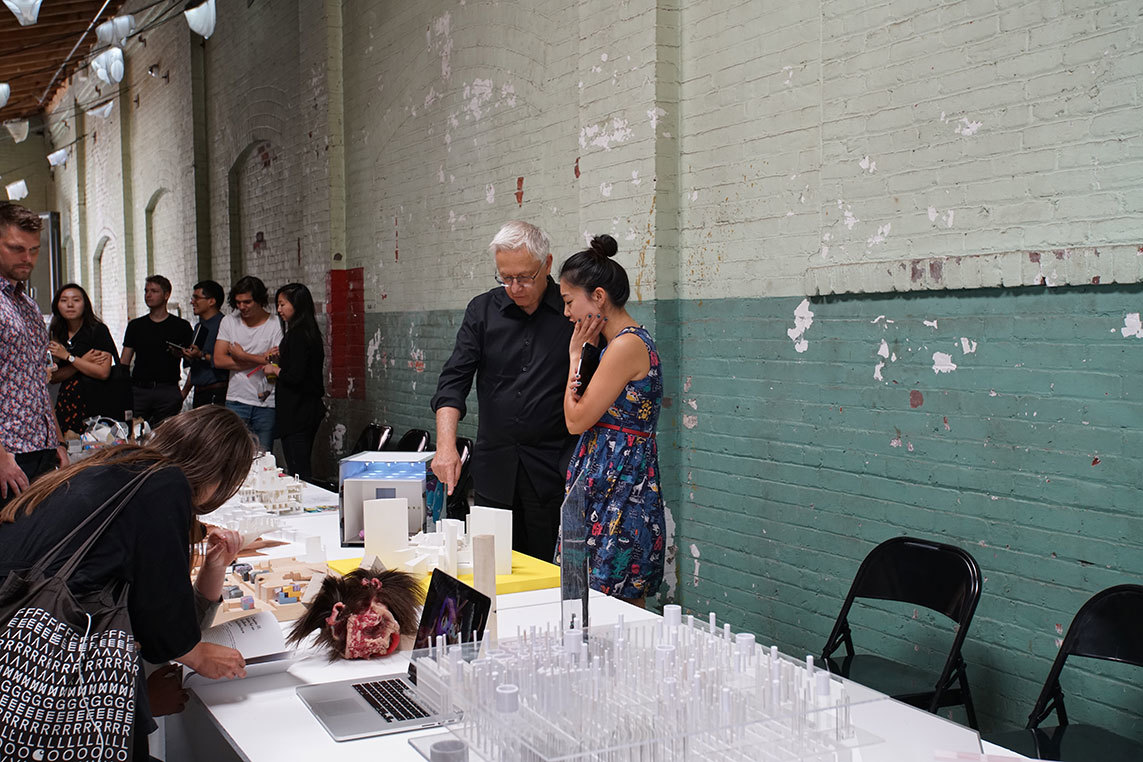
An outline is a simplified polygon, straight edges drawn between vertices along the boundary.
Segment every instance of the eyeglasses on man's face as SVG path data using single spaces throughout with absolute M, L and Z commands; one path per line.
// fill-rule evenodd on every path
M 507 288 L 512 285 L 516 285 L 524 287 L 528 287 L 533 284 L 545 266 L 541 263 L 540 267 L 532 275 L 508 276 L 504 276 L 497 272 L 494 276 L 497 283 Z

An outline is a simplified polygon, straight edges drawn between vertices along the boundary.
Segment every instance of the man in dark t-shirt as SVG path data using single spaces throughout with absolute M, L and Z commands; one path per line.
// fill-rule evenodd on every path
M 221 285 L 212 280 L 204 280 L 195 284 L 192 296 L 192 310 L 199 320 L 194 333 L 194 343 L 183 350 L 184 364 L 190 369 L 182 393 L 184 400 L 193 387 L 193 407 L 197 408 L 207 404 L 225 405 L 230 371 L 215 368 L 214 361 L 215 344 L 223 316 L 220 309 L 225 297 Z
M 192 328 L 187 321 L 166 311 L 172 288 L 170 281 L 161 275 L 153 275 L 146 278 L 144 296 L 150 314 L 129 321 L 125 332 L 121 360 L 124 365 L 132 364 L 133 409 L 135 417 L 144 417 L 153 428 L 163 420 L 178 413 L 184 401 L 179 388 L 182 348 L 191 344 Z

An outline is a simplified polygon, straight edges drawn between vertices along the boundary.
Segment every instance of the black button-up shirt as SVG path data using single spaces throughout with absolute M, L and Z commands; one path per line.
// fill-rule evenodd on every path
M 466 310 L 453 352 L 440 374 L 437 390 L 430 404 L 434 412 L 443 406 L 459 409 L 462 419 L 467 411 L 466 401 L 475 375 L 479 409 L 478 432 L 471 464 L 477 494 L 508 504 L 513 503 L 517 467 L 523 467 L 541 497 L 563 494 L 566 464 L 577 438 L 568 433 L 563 412 L 563 397 L 569 370 L 569 345 L 574 326 L 564 317 L 559 288 L 549 276 L 541 303 L 531 316 L 514 303 L 501 286 L 473 298 Z

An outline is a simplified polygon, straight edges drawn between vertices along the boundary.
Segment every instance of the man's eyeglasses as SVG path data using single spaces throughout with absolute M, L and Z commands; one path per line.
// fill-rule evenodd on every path
M 535 281 L 539 274 L 543 269 L 544 265 L 542 264 L 533 275 L 511 276 L 502 276 L 498 271 L 494 276 L 497 283 L 505 287 L 512 285 L 517 285 L 525 287 L 531 286 Z

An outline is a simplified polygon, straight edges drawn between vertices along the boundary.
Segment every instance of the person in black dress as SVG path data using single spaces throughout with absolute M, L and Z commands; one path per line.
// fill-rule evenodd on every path
M 57 366 L 51 381 L 60 384 L 55 410 L 61 431 L 84 432 L 84 419 L 106 413 L 107 383 L 113 363 L 119 362 L 116 347 L 108 329 L 95 314 L 86 291 L 79 284 L 67 283 L 58 290 L 52 302 L 52 319 L 49 329 L 50 336 L 49 349 Z
M 277 350 L 277 362 L 264 367 L 265 376 L 276 380 L 276 425 L 286 462 L 286 472 L 308 481 L 312 478 L 311 457 L 317 429 L 325 414 L 323 377 L 324 361 L 323 340 L 315 318 L 315 310 L 311 292 L 304 284 L 290 283 L 279 288 L 275 295 L 277 311 L 282 323 L 284 336 Z
M 142 659 L 155 664 L 175 660 L 209 678 L 245 677 L 245 662 L 237 650 L 202 641 L 199 623 L 206 609 L 220 601 L 227 566 L 235 560 L 240 542 L 237 533 L 212 527 L 206 534 L 196 517 L 214 510 L 236 493 L 249 471 L 257 446 L 238 416 L 221 406 L 207 406 L 165 420 L 143 445 L 119 445 L 40 478 L 0 511 L 0 581 L 12 572 L 29 569 L 106 500 L 146 468 L 154 472 L 99 539 L 69 581 L 69 589 L 78 596 L 103 589 L 110 581 L 129 582 L 128 609 L 133 633 Z M 154 729 L 142 672 L 139 668 L 135 694 L 135 759 L 146 759 L 147 734 Z M 193 587 L 190 578 L 192 542 L 206 540 L 202 566 Z M 54 575 L 86 538 L 79 536 L 45 573 Z

